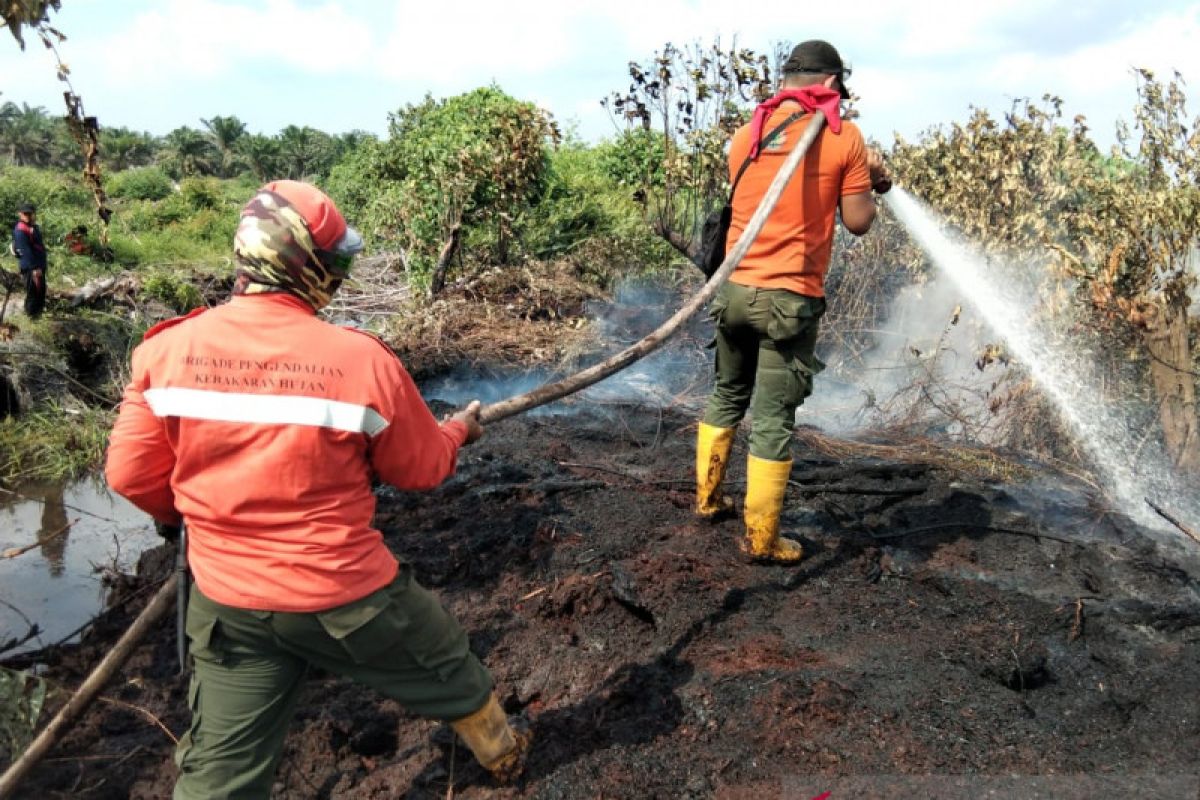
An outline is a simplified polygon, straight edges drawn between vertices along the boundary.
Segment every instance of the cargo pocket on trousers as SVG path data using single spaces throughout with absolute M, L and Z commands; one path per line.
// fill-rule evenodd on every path
M 817 319 L 809 298 L 799 295 L 781 292 L 772 297 L 769 321 L 767 327 L 767 336 L 775 342 L 787 342 L 800 337 L 807 327 L 816 323 Z
M 185 630 L 188 641 L 188 652 L 194 658 L 221 664 L 225 654 L 220 645 L 220 627 L 218 617 L 203 607 L 202 603 L 197 601 L 193 592 L 185 623 Z
M 725 290 L 723 286 L 715 298 L 711 302 L 708 309 L 708 316 L 714 321 L 714 334 L 710 340 L 706 345 L 706 349 L 714 349 L 717 344 L 717 329 L 722 325 L 729 302 L 728 298 L 724 295 Z
M 194 592 L 186 619 L 185 630 L 188 638 L 189 654 L 193 660 L 219 664 L 224 660 L 224 654 L 220 647 L 219 623 L 215 615 L 210 614 L 195 598 Z M 188 728 L 180 738 L 175 751 L 175 762 L 182 771 L 188 769 L 187 758 L 202 727 L 202 715 L 200 701 L 203 684 L 194 665 L 188 686 L 187 701 L 191 716 Z
M 394 615 L 387 613 L 391 604 L 386 587 L 349 604 L 316 614 L 317 619 L 328 635 L 338 641 L 351 660 L 356 664 L 368 664 L 377 656 L 396 646 L 404 631 Z
M 789 363 L 789 368 L 794 376 L 795 393 L 792 399 L 797 406 L 812 394 L 815 375 L 824 370 L 825 364 L 813 354 L 806 359 L 798 355 L 793 357 Z

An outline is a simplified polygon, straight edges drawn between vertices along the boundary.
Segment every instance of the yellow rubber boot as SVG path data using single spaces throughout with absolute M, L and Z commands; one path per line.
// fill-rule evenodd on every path
M 696 453 L 696 467 L 697 493 L 696 512 L 699 516 L 710 519 L 723 512 L 732 512 L 733 502 L 722 493 L 721 487 L 726 471 L 735 431 L 735 428 L 719 428 L 700 422 L 698 430 Z
M 524 769 L 526 755 L 532 740 L 532 733 L 526 729 L 518 729 L 511 725 L 493 694 L 481 709 L 450 724 L 468 746 L 480 764 L 491 773 L 497 782 L 505 784 L 513 782 Z
M 746 536 L 741 549 L 754 560 L 793 563 L 800 561 L 803 555 L 803 549 L 799 543 L 779 536 L 780 515 L 793 461 L 770 461 L 749 455 L 747 470 L 747 491 L 744 512 Z

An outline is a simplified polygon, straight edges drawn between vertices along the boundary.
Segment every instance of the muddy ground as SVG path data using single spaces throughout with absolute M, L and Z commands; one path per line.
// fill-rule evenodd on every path
M 588 797 L 879 797 L 1194 797 L 1200 742 L 1200 548 L 1175 537 L 1156 537 L 1102 506 L 1081 484 L 1042 472 L 1019 484 L 995 484 L 930 463 L 827 456 L 799 444 L 784 528 L 800 536 L 809 554 L 798 567 L 754 566 L 739 560 L 739 522 L 700 523 L 690 514 L 694 415 L 631 405 L 505 420 L 463 454 L 459 475 L 432 494 L 381 491 L 378 522 L 390 543 L 470 630 L 473 647 L 494 672 L 505 707 L 528 715 L 537 738 L 526 777 L 517 788 L 498 790 L 439 723 L 415 719 L 371 691 L 321 673 L 312 676 L 290 733 L 274 796 L 279 798 Z M 149 714 L 178 736 L 186 726 L 184 681 L 175 675 L 173 623 L 164 623 L 106 690 L 113 702 L 98 702 L 26 781 L 20 797 L 164 798 L 173 784 L 172 744 Z M 114 610 L 81 647 L 50 655 L 49 678 L 76 686 L 144 601 L 136 599 Z M 738 440 L 731 483 L 738 490 L 746 441 Z M 143 562 L 148 575 L 170 563 L 161 550 Z

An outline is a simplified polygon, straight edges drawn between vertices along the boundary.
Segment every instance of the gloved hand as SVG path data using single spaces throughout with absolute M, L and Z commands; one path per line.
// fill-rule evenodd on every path
M 181 524 L 162 523 L 155 520 L 155 527 L 156 533 L 169 543 L 176 544 L 179 540 L 181 532 Z

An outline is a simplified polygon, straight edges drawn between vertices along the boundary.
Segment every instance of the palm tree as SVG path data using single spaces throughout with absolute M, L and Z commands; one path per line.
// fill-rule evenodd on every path
M 100 139 L 100 150 L 108 168 L 113 171 L 120 171 L 136 166 L 144 166 L 152 161 L 156 148 L 156 140 L 148 133 L 139 133 L 123 127 L 102 129 Z
M 82 169 L 84 165 L 84 157 L 79 144 L 68 126 L 65 118 L 57 116 L 49 119 L 49 133 L 48 152 L 44 161 L 39 162 L 38 166 L 48 166 L 60 169 L 73 171 Z
M 258 134 L 249 134 L 238 139 L 238 150 L 241 156 L 258 180 L 265 182 L 281 176 L 283 172 L 280 143 L 277 138 Z
M 173 177 L 184 177 L 194 175 L 213 175 L 216 171 L 221 156 L 207 136 L 195 129 L 184 126 L 171 131 L 163 140 L 163 149 L 158 156 L 164 166 Z
M 330 135 L 308 126 L 300 127 L 289 125 L 281 131 L 279 138 L 283 165 L 287 178 L 300 179 L 327 174 L 337 157 L 336 143 Z
M 9 159 L 14 165 L 45 165 L 50 157 L 53 134 L 52 124 L 44 107 L 6 102 L 0 109 L 0 146 L 7 150 Z
M 339 157 L 355 150 L 367 141 L 377 141 L 377 137 L 373 134 L 367 131 L 357 129 L 335 136 Z
M 246 124 L 242 122 L 235 116 L 215 116 L 211 119 L 200 119 L 207 130 L 211 141 L 216 148 L 220 155 L 220 168 L 219 173 L 221 177 L 229 177 L 236 171 L 238 154 L 236 148 L 237 143 L 246 133 Z

